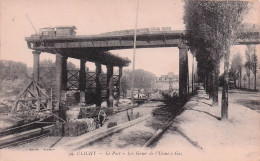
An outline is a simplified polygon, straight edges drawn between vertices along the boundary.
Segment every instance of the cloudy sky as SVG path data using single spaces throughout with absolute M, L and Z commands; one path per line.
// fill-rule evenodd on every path
M 77 28 L 77 34 L 96 34 L 118 30 L 131 29 L 135 27 L 135 17 L 137 0 L 51 0 L 1 0 L 1 22 L 0 26 L 1 32 L 1 46 L 0 59 L 18 61 L 26 63 L 28 66 L 32 66 L 32 51 L 28 49 L 24 38 L 34 33 L 33 29 L 25 15 L 27 13 L 36 29 L 43 27 L 65 25 L 75 25 Z M 182 0 L 140 0 L 139 7 L 138 28 L 163 27 L 170 27 L 173 29 L 184 29 L 183 16 L 183 4 Z M 136 54 L 136 69 L 140 68 L 155 73 L 157 76 L 171 72 L 178 74 L 178 48 L 158 48 L 154 49 L 137 49 Z M 246 20 L 248 22 L 256 22 L 255 15 L 260 15 L 259 3 L 258 1 L 258 6 L 253 8 Z M 133 50 L 127 49 L 129 50 L 117 50 L 111 52 L 114 54 L 132 59 Z M 41 60 L 48 59 L 55 61 L 54 55 L 43 53 L 41 55 Z M 242 51 L 243 54 L 244 47 L 239 46 L 232 49 L 235 51 Z M 79 60 L 68 59 L 78 66 L 79 64 Z M 89 69 L 94 69 L 92 63 L 88 63 Z M 132 69 L 131 65 L 127 68 Z

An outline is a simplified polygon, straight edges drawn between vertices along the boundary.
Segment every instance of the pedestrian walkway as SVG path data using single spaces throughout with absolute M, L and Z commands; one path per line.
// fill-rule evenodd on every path
M 170 149 L 182 153 L 181 160 L 234 160 L 238 161 L 253 160 L 260 160 L 260 125 L 259 127 L 260 119 L 260 114 L 242 105 L 232 103 L 229 103 L 229 120 L 221 120 L 220 116 L 221 114 L 221 106 L 215 107 L 211 106 L 212 100 L 209 100 L 207 95 L 203 89 L 200 89 L 195 96 L 190 99 L 184 106 L 185 111 L 174 120 L 172 124 L 156 145 L 155 149 Z

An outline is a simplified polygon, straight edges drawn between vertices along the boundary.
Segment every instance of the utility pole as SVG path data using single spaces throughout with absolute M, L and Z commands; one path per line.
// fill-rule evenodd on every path
M 134 87 L 135 71 L 135 62 L 136 46 L 136 38 L 137 30 L 138 14 L 139 4 L 139 0 L 137 0 L 137 4 L 136 15 L 135 27 L 134 36 L 134 41 L 133 56 L 133 60 L 132 73 L 131 88 L 131 114 L 133 114 L 134 96 L 134 92 L 133 94 Z

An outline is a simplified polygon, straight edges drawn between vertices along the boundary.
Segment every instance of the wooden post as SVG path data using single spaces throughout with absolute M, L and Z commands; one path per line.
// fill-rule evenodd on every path
M 111 65 L 107 65 L 107 88 L 108 86 L 107 90 L 107 94 L 106 96 L 107 102 L 107 106 L 109 107 L 113 107 L 113 66 Z
M 85 59 L 81 59 L 80 62 L 80 69 L 79 78 L 79 82 L 80 98 L 80 103 L 81 105 L 85 105 L 86 101 L 84 100 L 86 100 L 85 96 L 86 84 L 86 78 L 85 65 L 86 61 Z
M 42 52 L 36 51 L 31 52 L 33 53 L 33 60 L 34 58 L 33 63 L 33 80 L 37 82 L 38 84 L 39 80 L 39 68 L 40 64 L 39 66 L 40 58 L 40 53 Z
M 187 56 L 188 49 L 186 45 L 182 44 L 178 46 L 179 50 L 179 96 L 185 99 L 187 99 L 187 88 L 188 72 L 188 54 Z
M 62 88 L 63 90 L 67 90 L 67 61 L 68 57 L 64 57 L 63 55 L 62 60 Z
M 61 87 L 62 81 L 61 83 L 62 79 L 62 55 L 58 53 L 56 53 L 56 89 L 57 105 L 55 106 L 55 110 L 60 110 L 59 106 L 61 101 L 61 89 L 62 85 Z
M 96 62 L 95 64 L 96 66 L 96 76 L 95 80 L 96 84 L 96 106 L 101 106 L 101 84 L 100 80 L 101 68 L 101 64 Z

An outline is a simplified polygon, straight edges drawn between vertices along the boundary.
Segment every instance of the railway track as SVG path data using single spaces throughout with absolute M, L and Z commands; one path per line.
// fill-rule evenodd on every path
M 1 143 L 0 144 L 0 149 L 7 148 L 23 144 L 33 141 L 40 138 L 47 137 L 49 135 L 51 127 L 52 129 L 54 125 L 49 125 L 51 126 L 41 127 L 43 128 L 38 128 L 31 130 L 26 131 L 19 133 L 14 134 L 3 137 L 0 138 Z
M 149 114 L 139 118 L 114 127 L 106 129 L 101 129 L 95 130 L 83 135 L 72 140 L 61 146 L 61 148 L 64 148 L 70 151 L 80 150 L 93 144 L 99 142 L 108 137 L 109 137 L 115 133 L 116 133 L 123 130 L 128 128 L 145 120 L 146 120 L 153 116 Z
M 133 120 L 133 123 L 129 123 L 131 124 L 126 127 L 120 128 L 118 128 L 110 132 L 105 135 L 95 139 L 89 140 L 84 143 L 86 143 L 85 145 L 75 149 L 73 150 L 78 150 L 86 148 L 98 147 L 102 147 L 104 143 L 106 145 L 104 146 L 113 147 L 116 143 L 120 146 L 123 146 L 117 141 L 122 142 L 122 140 L 126 139 L 129 145 L 134 145 L 134 146 L 150 148 L 154 147 L 159 139 L 171 124 L 174 117 L 172 117 L 160 128 L 151 132 L 150 130 L 146 130 L 145 128 L 140 129 L 139 127 L 143 127 L 145 126 L 139 124 L 145 124 L 147 120 L 148 121 L 151 121 L 154 117 L 150 115 L 151 116 L 147 115 L 148 116 L 142 116 L 144 117 L 139 119 L 141 120 Z M 148 136 L 144 136 L 148 133 L 152 134 Z M 129 140 L 131 140 L 134 142 L 129 142 Z M 113 143 L 109 142 L 111 141 L 115 143 Z
M 8 129 L 0 132 L 0 149 L 6 148 L 22 144 L 44 137 L 48 136 L 51 130 L 52 127 L 53 129 L 54 123 L 52 122 L 46 122 L 46 119 L 42 119 L 37 121 L 20 126 Z
M 161 122 L 159 126 L 153 127 L 148 124 L 154 124 L 154 125 L 158 124 L 157 116 L 149 114 L 121 125 L 118 126 L 111 130 L 107 129 L 107 132 L 98 133 L 92 136 L 96 137 L 85 138 L 82 140 L 77 140 L 82 142 L 79 144 L 81 145 L 73 144 L 77 142 L 68 143 L 67 145 L 74 147 L 74 148 L 70 150 L 81 150 L 87 148 L 98 148 L 102 147 L 109 148 L 113 147 L 118 148 L 131 146 L 151 148 L 155 147 L 158 141 L 162 136 L 167 129 L 171 126 L 176 116 L 178 116 L 184 109 L 181 107 L 175 109 L 168 118 Z M 166 115 L 160 114 L 163 118 Z
M 51 130 L 54 126 L 54 122 L 48 122 L 45 120 L 38 120 L 40 121 L 33 122 L 28 124 L 13 128 L 0 132 L 0 149 L 5 148 L 7 148 L 23 144 L 34 141 L 38 139 L 46 137 L 50 134 Z M 146 115 L 145 117 L 142 117 L 132 121 L 126 123 L 123 128 L 125 128 L 132 125 L 134 121 L 134 124 L 140 122 L 149 118 L 153 116 L 149 115 Z M 105 133 L 109 134 L 108 135 L 113 133 L 113 128 L 108 129 L 104 130 L 104 134 Z M 113 114 L 117 114 L 125 111 L 130 109 L 132 108 L 127 108 L 116 112 Z M 137 105 L 133 108 L 137 108 L 146 103 L 147 102 L 143 102 L 143 103 Z M 116 125 L 115 129 L 117 129 L 121 130 L 122 127 Z M 84 135 L 87 135 L 91 136 L 92 135 L 88 133 Z M 96 137 L 92 137 L 92 141 L 94 138 L 94 141 Z M 105 130 L 107 130 L 111 131 L 107 133 L 107 131 Z M 93 132 L 100 130 L 98 129 L 99 130 L 94 130 Z
M 62 145 L 61 147 L 72 151 L 82 150 L 90 148 L 98 148 L 102 147 L 107 148 L 114 148 L 112 147 L 118 148 L 131 146 L 144 147 L 154 147 L 159 139 L 172 123 L 174 119 L 183 109 L 181 108 L 168 117 L 163 121 L 161 122 L 159 126 L 155 127 L 149 126 L 149 124 L 157 124 L 156 120 L 158 117 L 151 114 L 147 114 L 143 116 L 133 120 L 108 129 L 99 129 L 91 132 L 85 135 L 83 135 L 73 140 L 68 141 L 67 143 Z

